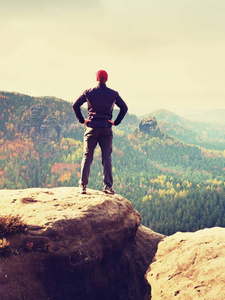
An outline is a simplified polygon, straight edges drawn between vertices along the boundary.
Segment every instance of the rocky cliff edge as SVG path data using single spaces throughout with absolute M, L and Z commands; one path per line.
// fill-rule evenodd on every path
M 100 191 L 88 190 L 88 195 L 80 195 L 77 188 L 67 187 L 50 189 L 0 190 L 0 216 L 6 221 L 13 216 L 18 216 L 26 226 L 16 233 L 12 229 L 13 225 L 9 222 L 0 229 L 0 300 L 11 300 L 25 299 L 40 300 L 72 300 L 100 299 L 115 300 L 150 299 L 150 288 L 146 283 L 144 275 L 156 252 L 158 243 L 164 237 L 139 224 L 141 219 L 139 213 L 135 211 L 129 201 L 118 195 L 106 195 Z

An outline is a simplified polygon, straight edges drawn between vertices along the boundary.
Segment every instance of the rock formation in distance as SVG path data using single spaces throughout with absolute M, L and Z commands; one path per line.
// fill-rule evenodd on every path
M 139 130 L 144 133 L 149 133 L 156 130 L 157 128 L 157 122 L 155 118 L 150 116 L 148 116 L 148 117 L 141 121 L 139 125 Z

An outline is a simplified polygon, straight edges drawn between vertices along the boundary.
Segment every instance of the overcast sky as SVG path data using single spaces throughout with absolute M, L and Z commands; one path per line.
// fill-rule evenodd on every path
M 108 86 L 118 91 L 129 107 L 129 112 L 140 115 L 148 113 L 155 109 L 163 108 L 179 113 L 189 112 L 193 110 L 200 111 L 221 108 L 225 109 L 225 0 L 7 0 L 0 0 L 0 34 L 1 38 L 0 53 L 0 90 L 24 93 L 33 96 L 54 96 L 72 102 L 86 89 L 96 85 L 95 73 L 100 69 L 105 69 L 109 75 Z

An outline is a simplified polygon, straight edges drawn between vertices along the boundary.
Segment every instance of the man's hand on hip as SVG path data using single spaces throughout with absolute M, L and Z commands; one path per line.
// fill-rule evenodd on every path
M 88 124 L 86 123 L 91 122 L 91 120 L 89 119 L 85 119 L 84 124 Z
M 110 120 L 107 120 L 113 125 L 114 125 L 114 121 Z

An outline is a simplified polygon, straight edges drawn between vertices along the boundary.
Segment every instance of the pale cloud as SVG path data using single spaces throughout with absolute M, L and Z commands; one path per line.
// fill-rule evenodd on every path
M 71 101 L 85 89 L 95 84 L 94 74 L 98 69 L 105 68 L 109 73 L 109 84 L 123 95 L 133 112 L 150 110 L 157 103 L 160 107 L 171 108 L 192 106 L 207 107 L 219 106 L 224 107 L 225 89 L 224 85 L 225 73 L 225 1 L 215 0 L 119 0 L 81 0 L 77 1 L 67 0 L 41 0 L 37 1 L 29 0 L 14 0 L 6 1 L 0 0 L 1 5 L 0 16 L 0 34 L 3 40 L 0 50 L 0 89 L 12 90 L 33 95 L 53 95 Z
M 7 13 L 9 14 L 13 12 L 16 12 L 21 13 L 19 12 L 30 13 L 28 12 L 38 13 L 46 9 L 54 10 L 56 8 L 60 8 L 64 10 L 70 10 L 74 8 L 81 8 L 85 7 L 86 8 L 97 7 L 101 4 L 101 0 L 46 0 L 11 0 L 7 1 L 1 0 L 0 2 L 1 6 L 1 13 Z

